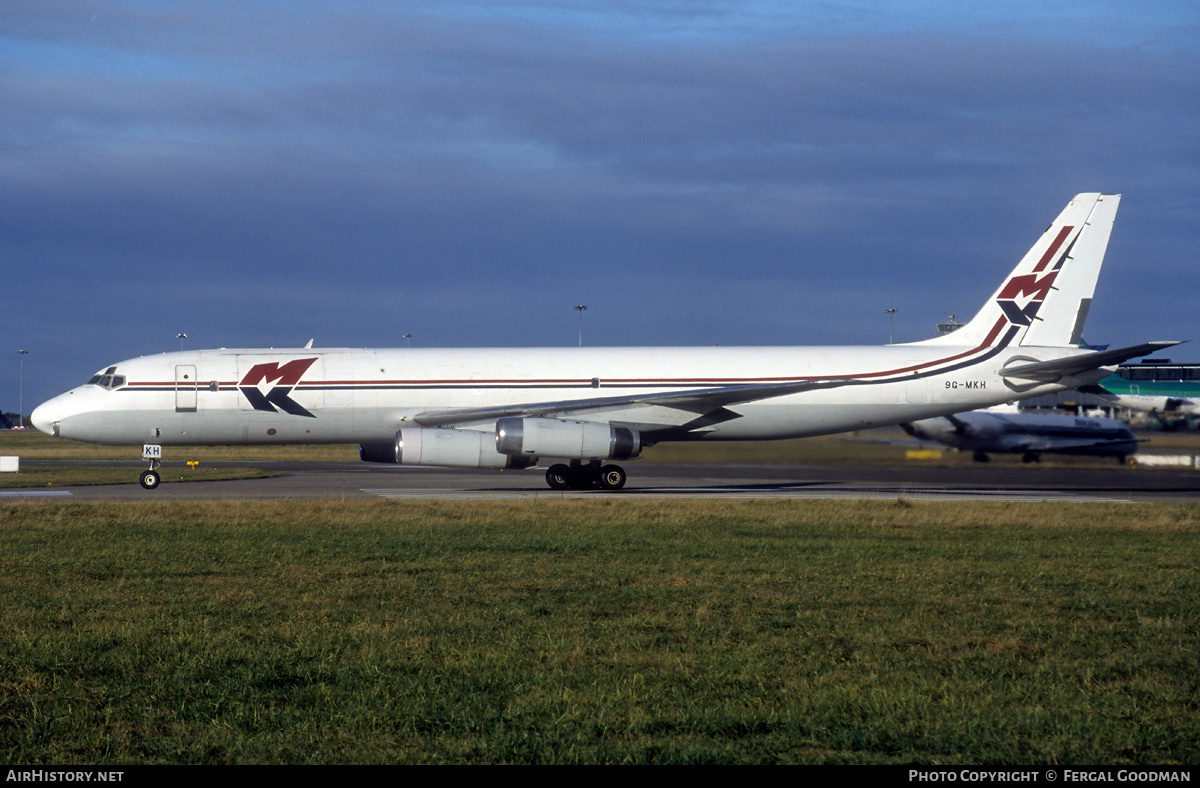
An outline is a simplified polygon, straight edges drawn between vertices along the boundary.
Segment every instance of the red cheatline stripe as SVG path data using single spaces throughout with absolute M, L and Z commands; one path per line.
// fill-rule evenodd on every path
M 643 384 L 648 386 L 672 384 L 707 385 L 729 385 L 814 380 L 820 380 L 834 377 L 864 379 L 884 377 L 922 370 L 959 360 L 990 347 L 1008 324 L 1007 318 L 1000 316 L 984 340 L 977 347 L 955 355 L 904 367 L 856 374 L 809 376 L 781 376 L 745 378 L 601 378 L 602 384 L 615 385 Z M 571 385 L 590 388 L 590 379 L 491 379 L 481 380 L 459 379 L 405 379 L 354 381 L 349 380 L 327 381 L 301 381 L 298 385 L 301 389 L 331 386 L 362 386 L 366 387 L 418 385 L 427 386 L 516 385 Z M 153 386 L 174 387 L 175 381 L 161 382 L 131 382 L 128 388 Z M 234 387 L 235 383 L 221 382 L 220 387 Z
M 1042 271 L 1054 256 L 1058 249 L 1074 229 L 1074 226 L 1064 226 L 1057 235 L 1054 241 L 1033 270 L 1034 273 Z

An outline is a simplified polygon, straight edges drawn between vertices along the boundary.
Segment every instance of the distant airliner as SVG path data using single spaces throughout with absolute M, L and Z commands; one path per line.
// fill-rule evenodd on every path
M 1161 363 L 1119 366 L 1116 373 L 1079 390 L 1110 406 L 1165 415 L 1200 416 L 1200 368 L 1196 365 L 1171 364 L 1165 361 Z
M 921 420 L 900 425 L 911 435 L 920 439 L 936 441 L 964 451 L 972 451 L 976 461 L 986 461 L 989 453 L 1022 453 L 1024 462 L 1036 462 L 1043 453 L 1116 457 L 1122 463 L 1137 450 L 1139 442 L 1125 422 L 1110 418 L 1092 418 L 1067 415 L 1002 413 L 976 411 Z
M 362 460 L 405 465 L 527 469 L 545 458 L 559 459 L 545 473 L 553 489 L 621 489 L 627 472 L 609 461 L 635 459 L 643 448 L 664 441 L 777 439 L 835 433 L 930 418 L 1085 385 L 1110 374 L 1105 367 L 1176 343 L 1157 342 L 1099 352 L 1078 347 L 1120 196 L 1082 193 L 1073 199 L 969 323 L 954 333 L 919 342 L 879 347 L 754 347 L 495 349 L 227 349 L 180 352 L 133 359 L 106 367 L 84 384 L 44 403 L 31 416 L 43 432 L 74 440 L 115 444 L 142 444 L 151 468 L 140 476 L 143 487 L 155 488 L 163 445 L 358 443 Z

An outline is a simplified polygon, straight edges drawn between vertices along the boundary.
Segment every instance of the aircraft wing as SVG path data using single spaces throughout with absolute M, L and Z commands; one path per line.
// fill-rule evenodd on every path
M 657 429 L 697 424 L 710 417 L 707 423 L 729 420 L 740 415 L 730 411 L 720 412 L 727 406 L 813 390 L 833 388 L 862 382 L 850 377 L 777 383 L 736 385 L 678 391 L 530 403 L 486 408 L 428 411 L 417 415 L 413 420 L 422 427 L 446 427 L 485 423 L 505 417 L 578 417 L 605 412 L 608 420 L 645 429 Z
M 1069 357 L 1050 361 L 1033 363 L 1004 369 L 1001 374 L 1005 377 L 1042 382 L 1053 383 L 1066 376 L 1090 371 L 1120 363 L 1129 359 L 1150 354 L 1181 343 L 1176 341 L 1158 341 Z

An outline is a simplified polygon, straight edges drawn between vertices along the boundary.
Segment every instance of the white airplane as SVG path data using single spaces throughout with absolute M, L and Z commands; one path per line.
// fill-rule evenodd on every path
M 975 411 L 921 420 L 900 425 L 912 436 L 920 439 L 936 441 L 960 450 L 973 452 L 975 461 L 986 462 L 990 453 L 1021 453 L 1025 462 L 1037 462 L 1042 453 L 1116 457 L 1122 465 L 1128 456 L 1136 451 L 1139 443 L 1127 424 L 1117 419 L 1082 417 L 1068 415 L 1003 413 L 987 411 Z
M 496 349 L 227 349 L 175 352 L 123 361 L 103 369 L 87 382 L 39 406 L 31 416 L 38 430 L 67 439 L 110 444 L 142 444 L 151 468 L 140 475 L 143 487 L 156 488 L 162 446 L 193 445 L 359 443 L 362 460 L 414 466 L 527 469 L 547 457 L 566 461 L 550 465 L 545 478 L 552 489 L 621 489 L 627 472 L 608 461 L 635 459 L 643 448 L 664 441 L 781 439 L 835 433 L 941 416 L 1084 385 L 1111 373 L 1106 367 L 1177 343 L 1159 342 L 1097 352 L 1078 347 L 1120 196 L 1082 193 L 1073 199 L 969 323 L 954 333 L 919 342 L 879 347 L 755 347 Z
M 1182 368 L 1176 365 L 1148 365 L 1141 368 L 1131 365 L 1126 365 L 1118 368 L 1115 374 L 1107 377 L 1096 383 L 1080 388 L 1080 392 L 1089 395 L 1093 400 L 1111 407 L 1147 412 L 1161 417 L 1192 416 L 1200 415 L 1200 380 L 1193 379 L 1187 380 L 1182 379 L 1183 374 L 1194 375 L 1192 365 Z

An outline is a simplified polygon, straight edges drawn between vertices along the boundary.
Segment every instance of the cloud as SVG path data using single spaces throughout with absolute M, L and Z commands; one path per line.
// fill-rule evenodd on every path
M 232 344 L 323 334 L 336 343 L 368 344 L 402 326 L 433 344 L 560 344 L 573 336 L 572 303 L 587 302 L 596 338 L 619 344 L 827 342 L 878 342 L 883 308 L 899 307 L 897 326 L 915 337 L 950 312 L 971 313 L 1074 192 L 1092 190 L 1126 192 L 1100 294 L 1122 302 L 1116 310 L 1098 301 L 1091 318 L 1106 342 L 1179 334 L 1197 285 L 1196 258 L 1200 33 L 1184 7 L 1137 15 L 1111 4 L 1049 12 L 1016 2 L 944 18 L 928 4 L 906 11 L 867 3 L 782 12 L 761 4 L 519 4 L 461 3 L 420 5 L 215 3 L 198 6 L 93 3 L 13 5 L 4 41 L 13 65 L 0 76 L 0 245 L 20 284 L 0 297 L 0 327 L 15 338 L 40 330 L 41 352 L 66 371 L 43 385 L 53 390 L 115 358 L 173 345 L 178 330 Z M 108 308 L 89 332 L 81 315 L 95 315 L 98 295 Z

